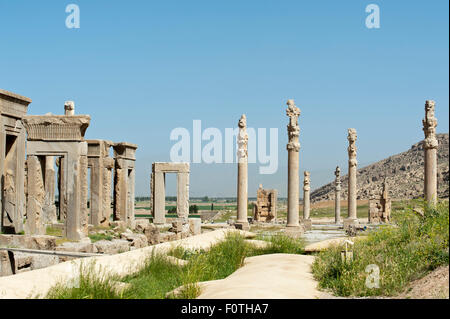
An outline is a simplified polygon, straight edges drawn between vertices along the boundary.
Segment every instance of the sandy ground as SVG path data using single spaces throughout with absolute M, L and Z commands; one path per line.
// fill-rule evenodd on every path
M 409 284 L 405 291 L 396 297 L 402 299 L 449 299 L 449 265 L 446 266 L 442 266 L 436 269 L 424 277 L 420 279 L 414 281 Z
M 244 266 L 239 269 L 225 279 L 199 283 L 202 291 L 198 298 L 201 299 L 273 299 L 305 299 L 332 298 L 332 296 L 318 290 L 316 281 L 315 281 L 311 272 L 311 265 L 316 257 L 303 255 L 287 254 L 271 254 L 246 258 Z

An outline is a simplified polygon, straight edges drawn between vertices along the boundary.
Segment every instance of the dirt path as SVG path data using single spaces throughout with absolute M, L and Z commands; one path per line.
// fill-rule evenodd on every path
M 239 269 L 225 279 L 199 283 L 202 291 L 198 299 L 216 299 L 220 298 L 227 299 L 231 298 L 242 299 L 315 299 L 332 298 L 332 296 L 317 289 L 317 281 L 315 281 L 311 272 L 311 266 L 315 257 L 311 256 L 290 254 L 271 254 L 246 258 L 244 266 Z

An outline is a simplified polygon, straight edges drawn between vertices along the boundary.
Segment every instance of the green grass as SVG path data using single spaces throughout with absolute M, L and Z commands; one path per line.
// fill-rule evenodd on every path
M 448 202 L 443 202 L 438 204 L 436 208 L 431 208 L 423 205 L 425 213 L 424 218 L 414 213 L 411 207 L 397 212 L 393 218 L 394 226 L 381 226 L 376 230 L 369 232 L 366 240 L 356 241 L 353 248 L 353 261 L 346 263 L 341 261 L 341 248 L 333 248 L 319 254 L 312 267 L 315 278 L 319 281 L 319 287 L 330 290 L 335 294 L 341 296 L 391 296 L 400 292 L 410 281 L 420 278 L 432 270 L 442 265 L 449 265 L 449 209 Z M 370 288 L 366 286 L 367 273 L 366 267 L 372 264 L 377 265 L 380 271 L 379 278 L 379 288 Z
M 112 235 L 96 233 L 95 234 L 91 234 L 87 236 L 91 239 L 92 244 L 93 243 L 94 243 L 101 240 L 106 240 L 111 241 L 114 237 Z
M 53 227 L 51 226 L 47 226 L 46 231 L 46 235 L 53 236 L 61 237 L 63 232 L 62 228 Z
M 168 297 L 177 298 L 195 298 L 201 293 L 197 282 L 222 279 L 230 275 L 243 265 L 244 257 L 274 253 L 299 253 L 303 251 L 303 245 L 301 241 L 297 241 L 283 236 L 274 236 L 270 240 L 273 244 L 272 248 L 257 249 L 246 242 L 243 237 L 236 234 L 230 234 L 222 241 L 213 246 L 207 251 L 198 251 L 186 250 L 180 247 L 175 248 L 168 254 L 190 261 L 184 266 L 174 265 L 162 255 L 155 254 L 148 257 L 145 264 L 137 273 L 121 278 L 116 278 L 105 276 L 94 276 L 91 268 L 81 274 L 79 287 L 70 288 L 59 285 L 52 288 L 46 298 L 95 299 L 121 298 L 128 299 L 164 299 L 168 293 L 179 287 L 183 287 L 178 295 Z M 119 294 L 115 289 L 114 283 L 120 281 L 131 285 Z

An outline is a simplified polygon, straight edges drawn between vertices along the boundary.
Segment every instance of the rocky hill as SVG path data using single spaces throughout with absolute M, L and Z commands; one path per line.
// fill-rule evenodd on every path
M 406 199 L 423 197 L 424 177 L 424 152 L 422 141 L 415 144 L 407 151 L 390 157 L 365 167 L 358 170 L 357 175 L 357 199 L 369 199 L 371 195 L 379 193 L 381 191 L 384 178 L 386 175 L 389 188 L 390 197 L 397 199 Z M 445 134 L 437 134 L 439 144 L 437 156 L 438 164 L 438 196 L 441 198 L 449 198 L 449 133 Z M 334 199 L 334 181 L 315 190 L 311 194 L 311 200 L 315 202 Z M 347 198 L 347 188 L 348 176 L 341 176 L 342 187 L 341 194 L 343 199 Z M 341 166 L 341 171 L 345 172 L 347 168 Z

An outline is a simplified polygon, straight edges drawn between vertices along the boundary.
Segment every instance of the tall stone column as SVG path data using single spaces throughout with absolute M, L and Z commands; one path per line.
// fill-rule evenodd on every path
M 299 149 L 300 151 L 299 135 L 300 129 L 298 123 L 298 118 L 300 115 L 300 109 L 295 106 L 294 100 L 289 99 L 287 102 L 288 107 L 286 110 L 286 114 L 289 118 L 289 123 L 287 127 L 289 140 L 287 145 L 288 155 L 288 196 L 287 219 L 287 229 L 293 231 L 300 231 L 301 229 L 299 222 Z
M 312 223 L 310 217 L 310 172 L 306 171 L 304 173 L 304 181 L 303 192 L 304 190 L 303 199 L 303 222 L 306 230 L 310 230 L 312 227 Z
M 340 170 L 339 166 L 337 166 L 335 172 L 336 179 L 335 180 L 335 223 L 338 224 L 341 222 L 340 211 L 340 204 L 341 194 L 340 196 L 341 188 L 340 174 Z
M 425 137 L 423 144 L 424 148 L 424 167 L 424 190 L 425 200 L 431 205 L 435 205 L 437 201 L 437 153 L 438 141 L 436 137 L 436 132 L 437 120 L 435 117 L 435 102 L 432 100 L 427 100 L 425 104 L 425 118 L 422 120 Z
M 238 171 L 237 194 L 237 219 L 236 224 L 241 228 L 246 230 L 249 229 L 248 221 L 247 217 L 248 197 L 248 135 L 246 129 L 246 117 L 244 113 L 240 119 L 238 123 L 239 130 L 238 141 L 238 150 L 237 154 L 238 158 Z
M 357 131 L 353 128 L 348 128 L 348 142 L 349 140 L 348 154 L 349 158 L 348 163 L 348 217 L 344 224 L 344 229 L 348 225 L 357 223 L 357 198 L 356 180 L 357 168 L 356 151 L 357 149 L 355 144 L 357 137 Z
M 55 163 L 54 156 L 46 156 L 45 159 L 45 175 L 44 173 L 45 178 L 44 182 L 45 188 L 45 204 L 43 208 L 44 214 L 44 222 L 48 224 L 56 223 L 57 219 L 55 201 L 55 171 L 54 167 Z

